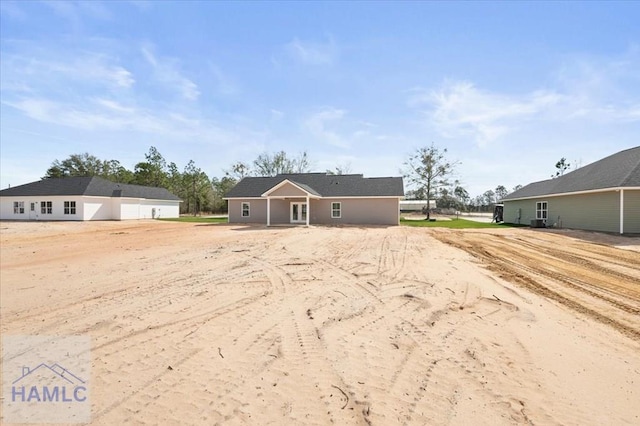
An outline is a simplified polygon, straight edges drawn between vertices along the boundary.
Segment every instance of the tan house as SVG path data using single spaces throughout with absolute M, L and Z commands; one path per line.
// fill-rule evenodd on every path
M 640 234 L 640 146 L 622 151 L 556 178 L 532 183 L 510 194 L 503 199 L 504 207 L 504 222 L 530 224 L 537 227 L 554 227 L 578 229 L 625 234 Z
M 303 173 L 301 174 L 283 174 L 272 177 L 248 177 L 241 180 L 225 197 L 228 201 L 229 223 L 258 223 L 267 225 L 286 224 L 354 224 L 399 225 L 399 200 L 404 197 L 403 181 L 401 177 L 364 178 L 362 174 L 334 175 L 323 173 Z

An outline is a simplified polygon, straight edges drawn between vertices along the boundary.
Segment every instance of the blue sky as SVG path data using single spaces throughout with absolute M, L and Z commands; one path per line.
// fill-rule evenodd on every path
M 0 1 L 0 185 L 4 188 L 40 179 L 53 160 L 86 151 L 103 159 L 116 159 L 132 170 L 152 145 L 182 169 L 191 158 L 210 176 L 222 176 L 234 161 L 252 161 L 259 153 L 283 150 L 295 156 L 306 149 L 317 172 L 348 164 L 352 172 L 373 176 L 399 175 L 410 152 L 432 143 L 448 150 L 448 158 L 460 162 L 455 176 L 473 196 L 503 184 L 506 188 L 548 178 L 561 156 L 571 163 L 584 165 L 640 143 L 640 2 L 330 2 L 322 3 L 300 2 L 14 2 Z

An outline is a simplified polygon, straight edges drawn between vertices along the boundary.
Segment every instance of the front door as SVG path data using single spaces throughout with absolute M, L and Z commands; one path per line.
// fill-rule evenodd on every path
M 307 217 L 307 203 L 291 202 L 290 219 L 290 223 L 306 223 Z
M 30 202 L 29 207 L 29 219 L 32 220 L 37 219 L 37 215 L 36 210 L 37 207 L 35 202 Z

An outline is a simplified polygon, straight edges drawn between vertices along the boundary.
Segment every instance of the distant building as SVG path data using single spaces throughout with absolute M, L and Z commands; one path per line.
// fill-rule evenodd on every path
M 426 211 L 427 207 L 427 200 L 401 200 L 399 203 L 401 213 L 402 212 L 421 212 Z M 436 209 L 436 200 L 429 200 L 429 209 Z
M 178 217 L 181 199 L 163 188 L 115 183 L 99 177 L 70 177 L 66 178 L 52 178 L 1 190 L 0 195 L 0 220 L 69 220 L 76 221 L 99 220 L 122 220 Z
M 532 183 L 504 197 L 504 220 L 508 223 L 516 223 L 531 224 L 535 226 L 550 226 L 627 234 L 640 234 L 640 145 L 615 154 L 554 179 Z

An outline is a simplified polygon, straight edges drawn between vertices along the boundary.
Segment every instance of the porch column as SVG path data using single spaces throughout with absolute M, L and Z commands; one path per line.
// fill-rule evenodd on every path
M 267 226 L 270 226 L 270 197 L 267 197 L 267 213 L 266 211 L 267 217 Z
M 310 221 L 310 199 L 308 195 L 307 194 L 306 201 L 307 210 L 306 219 L 306 225 L 308 228 Z
M 624 234 L 624 189 L 620 189 L 620 234 Z

